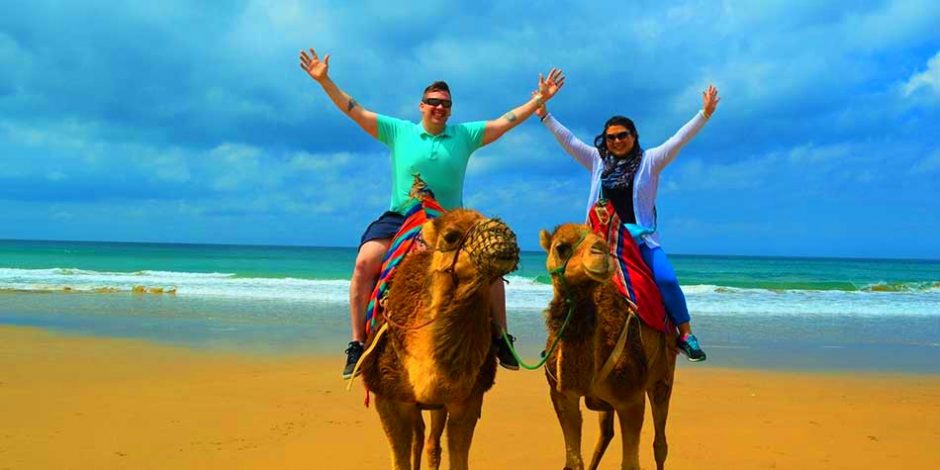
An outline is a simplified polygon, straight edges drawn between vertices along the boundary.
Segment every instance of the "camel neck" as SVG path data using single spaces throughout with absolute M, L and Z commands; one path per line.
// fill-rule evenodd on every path
M 588 332 L 593 331 L 596 326 L 596 307 L 593 301 L 596 287 L 585 288 L 568 286 L 567 294 L 570 298 L 574 312 L 565 332 L 565 338 L 579 337 Z M 554 294 L 547 313 L 549 328 L 554 332 L 558 331 L 568 314 L 569 306 L 566 300 L 566 293 L 555 281 L 554 286 Z
M 461 374 L 477 370 L 488 355 L 492 342 L 492 311 L 489 287 L 476 282 L 454 285 L 448 273 L 447 279 L 435 284 L 439 287 L 443 284 L 447 284 L 447 288 L 433 288 L 431 315 L 435 318 L 433 328 L 434 357 L 442 369 L 447 369 L 448 373 Z

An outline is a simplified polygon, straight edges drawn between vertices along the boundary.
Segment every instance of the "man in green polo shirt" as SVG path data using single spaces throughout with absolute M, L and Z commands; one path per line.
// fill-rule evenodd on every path
M 465 172 L 470 155 L 477 149 L 494 141 L 529 117 L 563 86 L 565 77 L 561 71 L 553 68 L 546 77 L 539 76 L 538 89 L 529 100 L 495 120 L 448 125 L 452 104 L 450 89 L 444 81 L 434 82 L 425 89 L 418 107 L 423 118 L 419 124 L 378 114 L 366 109 L 337 86 L 328 76 L 329 54 L 321 60 L 314 50 L 300 52 L 300 65 L 323 89 L 336 106 L 366 132 L 390 148 L 392 160 L 392 191 L 390 209 L 368 226 L 362 237 L 350 285 L 350 313 L 352 328 L 352 339 L 346 351 L 347 357 L 343 378 L 351 378 L 353 368 L 363 351 L 364 336 L 364 313 L 379 273 L 381 262 L 394 235 L 405 219 L 400 212 L 408 201 L 408 194 L 415 174 L 419 174 L 445 210 L 461 207 Z M 496 322 L 506 330 L 504 287 L 498 280 L 494 285 Z M 497 338 L 498 358 L 502 367 L 518 370 L 518 365 L 504 340 Z

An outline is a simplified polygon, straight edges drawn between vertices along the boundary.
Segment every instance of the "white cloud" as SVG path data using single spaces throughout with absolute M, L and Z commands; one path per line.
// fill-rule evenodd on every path
M 514 179 L 498 186 L 494 185 L 468 192 L 467 205 L 471 207 L 484 206 L 507 207 L 523 205 L 530 207 L 535 206 L 550 208 L 555 207 L 582 207 L 587 200 L 580 197 L 587 195 L 587 189 L 580 186 L 568 179 L 548 179 L 536 181 L 527 180 L 523 177 L 519 179 Z
M 664 176 L 664 191 L 728 190 L 756 188 L 764 186 L 767 180 L 771 178 L 781 161 L 781 156 L 777 152 L 762 156 L 750 158 L 738 162 L 728 163 L 707 162 L 701 159 L 692 159 L 685 162 L 679 167 L 675 177 Z
M 61 171 L 53 171 L 46 174 L 46 179 L 50 181 L 54 181 L 58 182 L 68 180 L 68 175 Z
M 510 171 L 517 171 L 527 173 L 541 172 L 546 166 L 554 166 L 555 158 L 564 157 L 563 151 L 546 130 L 537 128 L 531 125 L 524 128 L 517 128 L 504 135 L 497 141 L 475 152 L 469 161 L 467 171 L 467 177 L 482 177 Z
M 872 171 L 884 157 L 882 153 L 870 152 L 870 148 L 887 148 L 888 144 L 850 141 L 821 145 L 810 142 L 802 143 L 791 147 L 743 157 L 734 162 L 714 161 L 708 158 L 680 160 L 675 165 L 675 176 L 667 172 L 662 178 L 663 192 L 714 190 L 722 191 L 731 190 L 775 191 L 782 189 L 788 191 L 797 189 L 802 192 L 824 192 L 835 183 L 868 183 L 884 177 L 897 166 L 887 167 L 886 171 L 876 172 Z M 898 149 L 897 158 L 904 158 L 907 149 Z
M 184 183 L 191 180 L 192 176 L 189 165 L 187 155 L 179 149 L 170 149 L 159 153 L 148 161 L 143 164 L 150 168 L 149 174 L 153 176 L 155 180 L 176 183 Z
M 356 158 L 360 158 L 348 152 L 317 154 L 302 151 L 294 154 L 289 157 L 287 165 L 294 171 L 319 173 L 326 172 L 334 173 L 350 164 Z
M 869 169 L 864 169 L 860 170 L 854 171 L 855 177 L 856 182 L 864 185 L 872 182 L 876 180 L 877 174 L 873 171 Z
M 937 172 L 940 172 L 940 150 L 935 150 L 930 154 L 914 164 L 910 170 L 909 173 L 917 175 L 918 174 L 925 174 Z
M 836 36 L 830 39 L 846 44 L 849 48 L 864 51 L 878 51 L 900 46 L 915 44 L 919 42 L 930 43 L 936 38 L 937 25 L 940 21 L 940 10 L 934 0 L 891 0 L 883 2 L 878 2 L 874 8 L 852 10 L 833 2 L 832 6 L 840 10 L 847 10 L 840 13 L 841 19 L 837 24 Z M 818 2 L 824 4 L 832 2 Z
M 940 52 L 937 52 L 932 58 L 928 60 L 926 70 L 912 75 L 901 87 L 902 92 L 905 97 L 909 97 L 921 91 L 940 97 Z
M 842 160 L 849 156 L 853 150 L 852 145 L 846 142 L 828 145 L 818 146 L 811 142 L 793 148 L 789 151 L 787 157 L 790 162 L 798 165 L 815 164 L 837 160 Z
M 32 56 L 17 43 L 16 40 L 4 32 L 0 31 L 0 64 L 16 64 L 16 67 L 5 67 L 4 72 L 0 77 L 0 87 L 4 88 L 11 87 L 15 87 L 16 83 L 28 75 L 29 71 L 34 67 Z
M 259 179 L 263 179 L 271 174 L 263 171 L 261 162 L 262 152 L 259 148 L 242 144 L 225 143 L 210 151 L 209 156 L 213 163 L 213 170 L 212 187 L 217 190 L 225 191 L 244 190 L 251 188 L 252 183 L 257 183 Z
M 51 213 L 51 217 L 55 220 L 70 220 L 74 218 L 73 214 L 66 210 L 53 209 Z

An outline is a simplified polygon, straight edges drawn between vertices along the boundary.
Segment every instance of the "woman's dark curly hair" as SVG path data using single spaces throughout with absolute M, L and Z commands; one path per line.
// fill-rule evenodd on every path
M 636 156 L 642 153 L 642 149 L 640 145 L 640 137 L 632 120 L 626 117 L 620 115 L 616 115 L 607 120 L 604 126 L 603 132 L 599 135 L 595 137 L 594 145 L 598 150 L 602 158 L 607 157 L 609 153 L 606 144 L 606 135 L 608 128 L 615 125 L 619 125 L 628 129 L 635 138 L 635 142 L 633 148 L 627 158 Z

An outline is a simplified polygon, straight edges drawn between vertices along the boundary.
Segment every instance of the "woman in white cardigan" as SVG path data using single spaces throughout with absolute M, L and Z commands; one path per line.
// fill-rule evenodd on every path
M 655 200 L 661 171 L 674 160 L 681 148 L 693 138 L 712 115 L 720 99 L 714 85 L 703 92 L 703 108 L 672 137 L 659 146 L 645 150 L 640 146 L 639 135 L 632 120 L 622 116 L 614 116 L 605 123 L 603 133 L 596 137 L 593 146 L 586 144 L 578 139 L 543 107 L 535 113 L 567 152 L 592 173 L 591 192 L 588 202 L 588 211 L 602 197 L 610 201 L 621 220 L 635 237 L 645 262 L 650 268 L 663 297 L 669 317 L 679 330 L 678 346 L 692 362 L 705 360 L 706 356 L 692 332 L 689 314 L 685 298 L 668 258 L 660 246 L 656 226 Z

